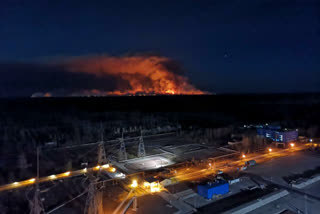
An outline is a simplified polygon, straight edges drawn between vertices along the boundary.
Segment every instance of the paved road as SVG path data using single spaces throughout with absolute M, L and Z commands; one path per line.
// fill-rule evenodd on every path
M 303 149 L 305 147 L 301 146 L 297 147 L 288 149 L 278 149 L 264 154 L 252 155 L 247 155 L 246 157 L 239 160 L 233 161 L 226 164 L 225 161 L 216 162 L 213 167 L 212 165 L 211 171 L 209 166 L 206 168 L 186 168 L 178 170 L 177 174 L 175 177 L 178 181 L 191 180 L 199 179 L 203 177 L 205 177 L 209 175 L 216 174 L 216 170 L 221 170 L 225 172 L 229 171 L 233 171 L 240 167 L 245 166 L 244 165 L 246 161 L 254 159 L 257 163 L 262 163 L 272 159 L 286 156 L 294 153 Z
M 107 170 L 111 172 L 114 172 L 115 168 L 111 167 L 106 167 L 106 165 L 103 169 L 103 167 L 96 168 L 98 167 L 89 168 L 85 168 L 80 170 L 70 171 L 54 175 L 51 175 L 39 178 L 39 183 L 51 181 L 55 180 L 60 179 L 68 178 L 76 176 L 82 176 L 86 174 L 89 170 L 90 171 Z M 36 182 L 36 178 L 30 178 L 30 179 L 22 181 L 12 183 L 0 186 L 0 191 L 3 191 L 13 189 L 20 188 L 35 184 Z
M 243 166 L 245 162 L 252 159 L 256 160 L 257 163 L 261 163 L 270 160 L 270 159 L 285 156 L 290 154 L 293 152 L 299 151 L 305 148 L 304 146 L 300 146 L 295 148 L 283 149 L 278 149 L 273 151 L 269 153 L 261 154 L 256 154 L 248 155 L 244 158 L 228 163 L 231 165 L 227 166 L 223 163 L 217 162 L 215 168 L 218 169 L 228 171 Z M 91 168 L 86 168 L 79 170 L 71 171 L 58 174 L 54 175 L 51 175 L 39 178 L 39 183 L 44 182 L 76 176 L 82 176 L 86 174 L 90 170 L 94 171 L 103 170 L 107 170 L 110 172 L 114 172 L 115 168 L 111 167 L 107 168 L 108 167 L 102 168 L 104 167 L 98 168 L 95 167 Z M 210 175 L 216 172 L 213 170 L 208 170 L 208 168 L 196 168 L 194 169 L 184 168 L 175 176 L 178 181 L 189 180 L 193 180 Z M 32 185 L 36 182 L 36 178 L 30 178 L 30 179 L 0 186 L 0 191 L 10 190 L 27 186 Z M 119 178 L 115 178 L 116 181 Z M 130 175 L 127 176 L 130 177 Z

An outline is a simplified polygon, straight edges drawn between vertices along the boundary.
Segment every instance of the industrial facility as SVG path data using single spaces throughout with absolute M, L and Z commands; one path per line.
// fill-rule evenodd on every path
M 203 184 L 198 185 L 198 194 L 203 197 L 207 199 L 211 199 L 216 195 L 223 195 L 229 192 L 229 183 L 223 180 L 218 180 L 212 183 L 210 182 Z
M 298 138 L 298 131 L 296 130 L 283 129 L 279 126 L 269 126 L 267 125 L 260 128 L 257 128 L 257 134 L 273 140 L 275 142 L 285 143 L 285 144 L 289 142 L 296 141 Z

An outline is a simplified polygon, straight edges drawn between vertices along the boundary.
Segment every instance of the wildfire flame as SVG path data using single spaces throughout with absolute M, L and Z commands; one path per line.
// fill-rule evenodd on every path
M 117 85 L 117 89 L 112 91 L 105 91 L 97 89 L 86 90 L 81 93 L 88 95 L 137 95 L 141 94 L 154 95 L 195 95 L 206 94 L 202 91 L 197 89 L 189 83 L 187 78 L 181 75 L 180 68 L 170 59 L 166 57 L 156 56 L 133 56 L 117 57 L 103 56 L 101 57 L 80 58 L 72 60 L 66 63 L 67 69 L 73 72 L 83 72 L 92 74 L 98 77 L 102 77 L 106 75 L 115 77 L 121 80 Z

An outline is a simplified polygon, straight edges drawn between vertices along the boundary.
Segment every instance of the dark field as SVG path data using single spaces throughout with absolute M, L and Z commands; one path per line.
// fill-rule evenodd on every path
M 2 118 L 7 117 L 12 117 L 17 120 L 26 121 L 31 120 L 52 119 L 59 115 L 63 115 L 71 117 L 88 118 L 98 121 L 107 117 L 110 119 L 133 119 L 143 113 L 149 113 L 158 114 L 164 116 L 171 115 L 171 118 L 188 123 L 196 123 L 203 126 L 214 125 L 227 125 L 236 122 L 249 122 L 256 123 L 264 121 L 299 121 L 315 123 L 319 123 L 320 115 L 320 94 L 267 94 L 263 95 L 214 95 L 192 96 L 150 96 L 116 97 L 96 97 L 52 98 L 28 98 L 6 99 L 0 100 L 0 114 Z M 107 112 L 113 112 L 113 115 L 103 115 Z M 42 121 L 46 123 L 59 121 Z M 95 114 L 94 118 L 91 114 Z

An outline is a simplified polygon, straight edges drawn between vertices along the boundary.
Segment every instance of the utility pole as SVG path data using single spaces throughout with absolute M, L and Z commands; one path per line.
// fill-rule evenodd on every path
M 141 135 L 139 139 L 138 152 L 138 157 L 142 157 L 146 156 L 145 148 L 143 139 L 142 130 L 141 131 Z
M 37 148 L 37 172 L 36 183 L 36 187 L 34 197 L 32 201 L 30 203 L 30 214 L 39 214 L 44 213 L 44 210 L 43 205 L 40 198 L 39 179 L 39 145 Z

